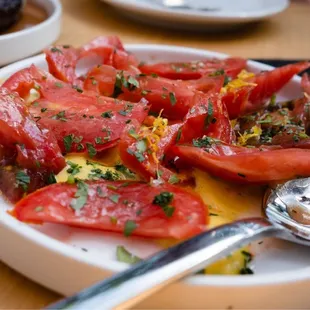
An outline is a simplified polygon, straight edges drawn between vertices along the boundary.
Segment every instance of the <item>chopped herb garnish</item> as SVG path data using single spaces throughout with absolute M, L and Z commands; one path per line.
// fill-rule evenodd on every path
M 132 137 L 137 140 L 139 137 L 139 136 L 136 132 L 134 128 L 131 128 L 128 132 L 128 134 Z
M 205 137 L 196 139 L 193 139 L 193 143 L 192 141 L 193 146 L 201 148 L 208 148 L 213 144 L 222 142 L 220 140 L 216 139 L 206 136 Z
M 70 174 L 75 175 L 79 173 L 81 168 L 83 167 L 75 163 L 68 160 L 67 163 L 69 166 L 69 168 L 65 171 Z
M 101 117 L 106 118 L 112 118 L 113 116 L 113 115 L 112 111 L 105 111 L 107 112 L 103 112 L 101 115 Z
M 136 151 L 134 151 L 128 148 L 127 151 L 127 153 L 131 154 L 129 155 L 134 155 L 139 162 L 143 162 L 145 159 L 145 157 L 140 152 Z
M 147 150 L 147 144 L 146 139 L 143 139 L 138 141 L 137 140 L 136 145 L 138 152 L 143 153 Z
M 209 125 L 213 123 L 213 118 L 214 120 L 213 113 L 213 105 L 210 99 L 208 101 L 207 116 L 206 116 L 204 124 L 205 128 L 208 128 Z
M 18 170 L 15 176 L 16 182 L 17 185 L 22 188 L 25 193 L 28 189 L 28 185 L 30 184 L 30 178 L 27 173 L 21 170 Z
M 63 54 L 63 53 L 60 49 L 56 47 L 52 47 L 50 50 L 52 51 L 50 52 L 54 52 L 52 53 L 57 52 Z
M 116 217 L 112 216 L 111 215 L 110 220 L 113 225 L 116 225 L 118 220 L 117 219 Z
M 139 87 L 140 86 L 139 82 L 134 78 L 135 77 L 129 76 L 127 81 L 128 83 L 128 89 L 131 91 Z
M 226 72 L 222 69 L 219 69 L 215 71 L 208 75 L 211 76 L 218 76 L 226 74 L 224 73 Z
M 106 196 L 103 192 L 101 188 L 98 186 L 96 189 L 96 191 L 99 197 L 106 197 Z
M 86 145 L 87 150 L 89 155 L 91 158 L 95 156 L 97 153 L 97 152 L 94 146 L 93 145 L 93 144 L 87 142 Z
M 62 88 L 63 86 L 64 85 L 60 82 L 55 82 L 55 86 L 59 88 Z
M 121 71 L 117 73 L 116 76 L 114 87 L 113 95 L 111 95 L 115 98 L 117 98 L 119 95 L 123 93 L 122 88 L 123 85 L 126 89 L 128 85 L 128 84 L 124 76 L 123 71 Z
M 238 173 L 238 177 L 239 176 L 243 178 L 247 178 L 245 177 L 247 176 L 241 173 Z
M 55 177 L 54 173 L 50 173 L 48 176 L 47 180 L 47 184 L 52 184 L 57 183 L 57 181 Z
M 180 180 L 177 175 L 174 174 L 170 176 L 168 182 L 171 184 L 175 184 L 179 183 Z
M 149 74 L 154 78 L 157 78 L 158 76 L 158 74 L 154 73 Z
M 218 216 L 218 214 L 214 213 L 209 213 L 209 216 Z
M 153 204 L 158 205 L 162 208 L 167 217 L 171 217 L 173 214 L 175 210 L 175 208 L 169 204 L 172 202 L 174 195 L 170 192 L 161 192 L 161 193 L 155 196 L 153 202 Z
M 104 144 L 104 142 L 103 142 L 101 137 L 95 137 L 95 143 L 98 144 Z
M 63 48 L 67 49 L 71 47 L 70 45 L 63 45 Z
M 66 122 L 67 120 L 65 116 L 65 111 L 60 111 L 60 112 L 53 116 L 52 119 L 54 119 Z
M 71 133 L 70 135 L 68 135 L 64 137 L 63 136 L 63 141 L 66 152 L 69 153 L 71 150 L 73 141 L 73 137 Z
M 112 202 L 117 203 L 118 203 L 120 195 L 118 194 L 113 194 L 108 197 Z
M 92 79 L 92 85 L 97 85 L 99 83 L 94 79 Z
M 42 113 L 47 111 L 47 108 L 41 108 L 41 111 Z
M 71 87 L 77 91 L 77 92 L 82 93 L 83 93 L 83 91 L 79 86 L 75 85 L 74 85 Z
M 179 142 L 180 139 L 182 134 L 182 128 L 179 128 L 177 134 L 176 138 L 176 142 Z
M 78 180 L 77 183 L 77 190 L 74 197 L 75 197 L 74 201 L 71 203 L 71 207 L 76 210 L 79 210 L 83 208 L 87 201 L 88 195 L 88 185 L 84 182 L 80 180 Z
M 44 207 L 42 206 L 38 206 L 33 210 L 36 212 L 40 212 L 44 210 Z
M 115 169 L 125 175 L 126 177 L 133 178 L 135 177 L 135 174 L 129 169 L 125 166 L 121 164 L 117 164 L 115 167 Z
M 169 92 L 169 97 L 171 105 L 174 106 L 176 104 L 177 100 L 175 96 L 175 93 L 173 92 Z
M 121 246 L 117 246 L 116 254 L 117 258 L 118 261 L 130 264 L 134 264 L 142 260 L 138 257 L 129 252 L 125 247 Z
M 137 224 L 132 220 L 127 220 L 125 223 L 124 231 L 124 235 L 127 237 L 131 235 L 133 231 L 137 228 Z

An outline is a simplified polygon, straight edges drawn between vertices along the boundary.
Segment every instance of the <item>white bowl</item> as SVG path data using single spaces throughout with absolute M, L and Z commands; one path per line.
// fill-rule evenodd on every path
M 62 8 L 59 0 L 27 0 L 45 9 L 49 17 L 41 23 L 31 27 L 12 33 L 0 35 L 0 67 L 38 53 L 51 44 L 59 37 L 61 24 L 61 16 Z
M 55 291 L 65 295 L 69 295 L 89 285 L 124 269 L 128 266 L 117 261 L 115 255 L 116 245 L 123 245 L 139 256 L 145 257 L 158 249 L 158 245 L 149 239 L 137 238 L 125 238 L 120 234 L 85 230 L 58 225 L 46 224 L 42 226 L 31 226 L 20 222 L 6 213 L 9 205 L 0 199 L 0 259 L 7 264 L 29 278 Z M 280 241 L 273 240 L 269 242 L 265 241 L 265 250 L 255 258 L 255 274 L 243 276 L 226 276 L 196 275 L 174 284 L 147 299 L 136 307 L 143 309 L 310 309 L 309 289 L 310 285 L 310 252 L 308 248 Z M 146 61 L 177 60 L 184 61 L 215 57 L 223 58 L 227 55 L 201 50 L 171 46 L 151 45 L 127 45 L 128 49 L 136 54 L 139 59 Z M 33 63 L 43 68 L 47 68 L 43 54 L 35 57 L 18 62 L 0 70 L 0 79 L 6 78 L 16 71 Z M 291 99 L 301 94 L 299 77 L 295 77 L 280 93 L 278 99 Z M 249 62 L 249 68 L 254 71 L 269 70 L 272 67 L 254 62 Z M 88 253 L 81 249 L 86 248 Z

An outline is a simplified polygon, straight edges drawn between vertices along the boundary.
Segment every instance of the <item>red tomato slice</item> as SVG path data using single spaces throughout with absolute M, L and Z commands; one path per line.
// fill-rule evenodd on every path
M 75 71 L 77 63 L 79 59 L 80 54 L 80 50 L 68 45 L 58 45 L 45 50 L 46 60 L 48 64 L 49 72 L 56 78 L 65 82 L 72 83 L 76 82 L 77 77 Z
M 112 96 L 117 98 L 134 102 L 138 101 L 142 98 L 148 100 L 151 105 L 150 111 L 154 113 L 159 113 L 163 110 L 162 115 L 172 120 L 179 120 L 183 118 L 191 107 L 196 103 L 193 100 L 196 91 L 192 89 L 195 86 L 189 86 L 180 81 L 174 81 L 167 79 L 156 77 L 132 74 L 124 71 L 118 71 L 108 66 L 101 66 L 90 71 L 84 83 L 85 90 L 99 91 L 100 94 L 107 96 Z M 212 82 L 212 87 L 215 85 Z M 95 80 L 95 85 L 93 85 Z
M 235 139 L 233 130 L 229 120 L 227 112 L 226 107 L 222 104 L 221 99 L 218 95 L 213 95 L 207 96 L 198 92 L 195 96 L 196 104 L 191 108 L 185 118 L 184 125 L 182 128 L 182 133 L 178 143 L 192 142 L 193 139 L 200 138 L 205 135 L 222 141 L 228 143 L 232 143 Z
M 167 127 L 162 137 L 155 135 L 151 135 L 151 129 L 142 129 L 140 124 L 136 122 L 131 122 L 124 131 L 119 144 L 119 152 L 122 162 L 130 169 L 146 180 L 150 180 L 152 178 L 160 178 L 167 181 L 174 174 L 169 170 L 161 165 L 163 158 L 163 156 L 168 148 L 175 142 L 178 131 L 182 124 L 175 124 Z
M 199 79 L 186 81 L 183 82 L 185 86 L 191 89 L 204 92 L 205 93 L 216 93 L 220 92 L 221 88 L 223 87 L 225 79 L 223 74 L 219 76 L 213 76 L 215 77 L 205 76 Z
M 159 75 L 159 76 L 171 79 L 180 79 L 185 80 L 198 79 L 206 75 L 214 74 L 216 72 L 223 71 L 223 73 L 230 77 L 235 78 L 242 69 L 245 69 L 246 65 L 246 60 L 241 58 L 228 58 L 223 60 L 217 59 L 211 59 L 198 61 L 186 62 L 161 63 L 153 64 L 143 64 L 138 67 L 142 72 L 146 74 L 150 74 L 154 73 Z
M 122 232 L 127 236 L 132 235 L 159 238 L 170 238 L 183 239 L 204 231 L 207 223 L 207 211 L 202 200 L 194 193 L 169 184 L 153 185 L 145 183 L 121 181 L 102 181 L 79 182 L 77 186 L 64 183 L 50 185 L 26 197 L 16 204 L 15 209 L 16 218 L 24 222 L 48 222 L 65 224 L 73 226 L 109 231 Z M 153 203 L 156 195 L 166 196 L 166 204 L 162 206 Z
M 102 101 L 102 103 L 89 105 L 85 102 L 76 103 L 71 101 L 54 103 L 43 99 L 44 100 L 37 100 L 30 108 L 31 113 L 39 119 L 38 123 L 49 129 L 53 132 L 63 153 L 76 152 L 87 152 L 93 157 L 96 153 L 115 146 L 120 138 L 122 133 L 128 122 L 136 120 L 140 125 L 147 115 L 149 108 L 146 102 L 142 100 L 138 103 L 131 103 L 118 100 Z
M 310 78 L 308 74 L 306 72 L 304 75 L 303 73 L 301 84 L 304 92 L 310 96 Z
M 10 93 L 7 89 L 2 87 L 0 90 L 0 144 L 6 148 L 16 150 L 17 154 L 16 162 L 20 167 L 37 170 L 45 169 L 51 172 L 58 173 L 65 165 L 65 161 L 61 153 L 56 140 L 51 132 L 37 124 L 34 119 L 29 113 L 20 97 L 15 93 Z
M 121 70 L 128 70 L 132 66 L 136 67 L 138 65 L 138 61 L 135 56 L 130 53 L 126 51 L 120 39 L 116 36 L 109 36 L 105 37 L 103 36 L 99 36 L 87 44 L 81 47 L 81 51 L 80 58 L 91 55 L 97 56 L 101 56 L 101 64 L 106 64 Z
M 296 178 L 297 176 L 306 177 L 310 176 L 310 150 L 300 149 L 283 149 L 249 148 L 228 146 L 219 150 L 215 145 L 210 149 L 216 153 L 210 153 L 200 148 L 189 146 L 174 146 L 170 149 L 174 156 L 178 156 L 182 162 L 192 166 L 197 167 L 225 180 L 243 183 L 267 183 L 273 181 L 278 181 Z

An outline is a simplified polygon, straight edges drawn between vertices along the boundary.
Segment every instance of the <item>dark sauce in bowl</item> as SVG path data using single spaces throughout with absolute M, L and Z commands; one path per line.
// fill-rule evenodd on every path
M 3 31 L 0 32 L 0 35 L 12 33 L 32 27 L 40 23 L 41 23 L 48 18 L 48 14 L 43 7 L 42 7 L 38 5 L 33 1 L 29 0 L 23 5 L 21 12 L 17 15 L 19 15 L 16 22 L 7 29 Z

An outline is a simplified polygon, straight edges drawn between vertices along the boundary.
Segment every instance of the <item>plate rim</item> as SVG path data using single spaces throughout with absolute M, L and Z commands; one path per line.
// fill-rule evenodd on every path
M 218 20 L 222 21 L 231 20 L 241 21 L 246 20 L 254 20 L 263 19 L 277 14 L 283 11 L 289 7 L 289 0 L 278 0 L 278 6 L 272 9 L 262 10 L 253 13 L 247 12 L 226 13 L 220 12 L 196 11 L 185 10 L 177 9 L 166 9 L 163 7 L 157 6 L 153 4 L 143 3 L 142 1 L 132 0 L 100 0 L 114 7 L 120 7 L 127 11 L 138 11 L 141 13 L 152 15 L 164 15 L 170 17 L 183 18 L 187 20 L 194 18 L 204 20 Z
M 123 270 L 129 265 L 113 260 L 107 259 L 103 261 L 86 252 L 82 252 L 72 246 L 52 238 L 45 234 L 32 228 L 32 227 L 19 221 L 6 213 L 4 207 L 0 209 L 0 223 L 4 228 L 8 229 L 45 249 L 83 263 L 91 265 L 110 272 L 118 272 Z M 205 286 L 226 287 L 231 286 L 235 287 L 248 286 L 260 286 L 281 284 L 285 284 L 310 279 L 310 267 L 300 268 L 300 269 L 283 272 L 279 271 L 274 273 L 249 276 L 239 275 L 234 276 L 226 275 L 194 275 L 184 280 L 186 284 L 197 286 Z M 178 51 L 194 55 L 197 57 L 213 57 L 224 58 L 229 56 L 222 53 L 199 49 L 169 45 L 141 44 L 129 44 L 125 47 L 131 50 L 141 51 L 145 50 L 169 51 L 174 52 Z M 8 75 L 15 67 L 19 68 L 30 65 L 32 63 L 38 63 L 45 61 L 43 53 L 14 63 L 0 69 L 0 78 Z M 272 66 L 249 60 L 248 65 L 256 67 L 260 70 L 272 69 Z M 300 82 L 300 77 L 294 77 L 293 82 Z M 0 202 L 0 206 L 7 203 L 1 198 Z

